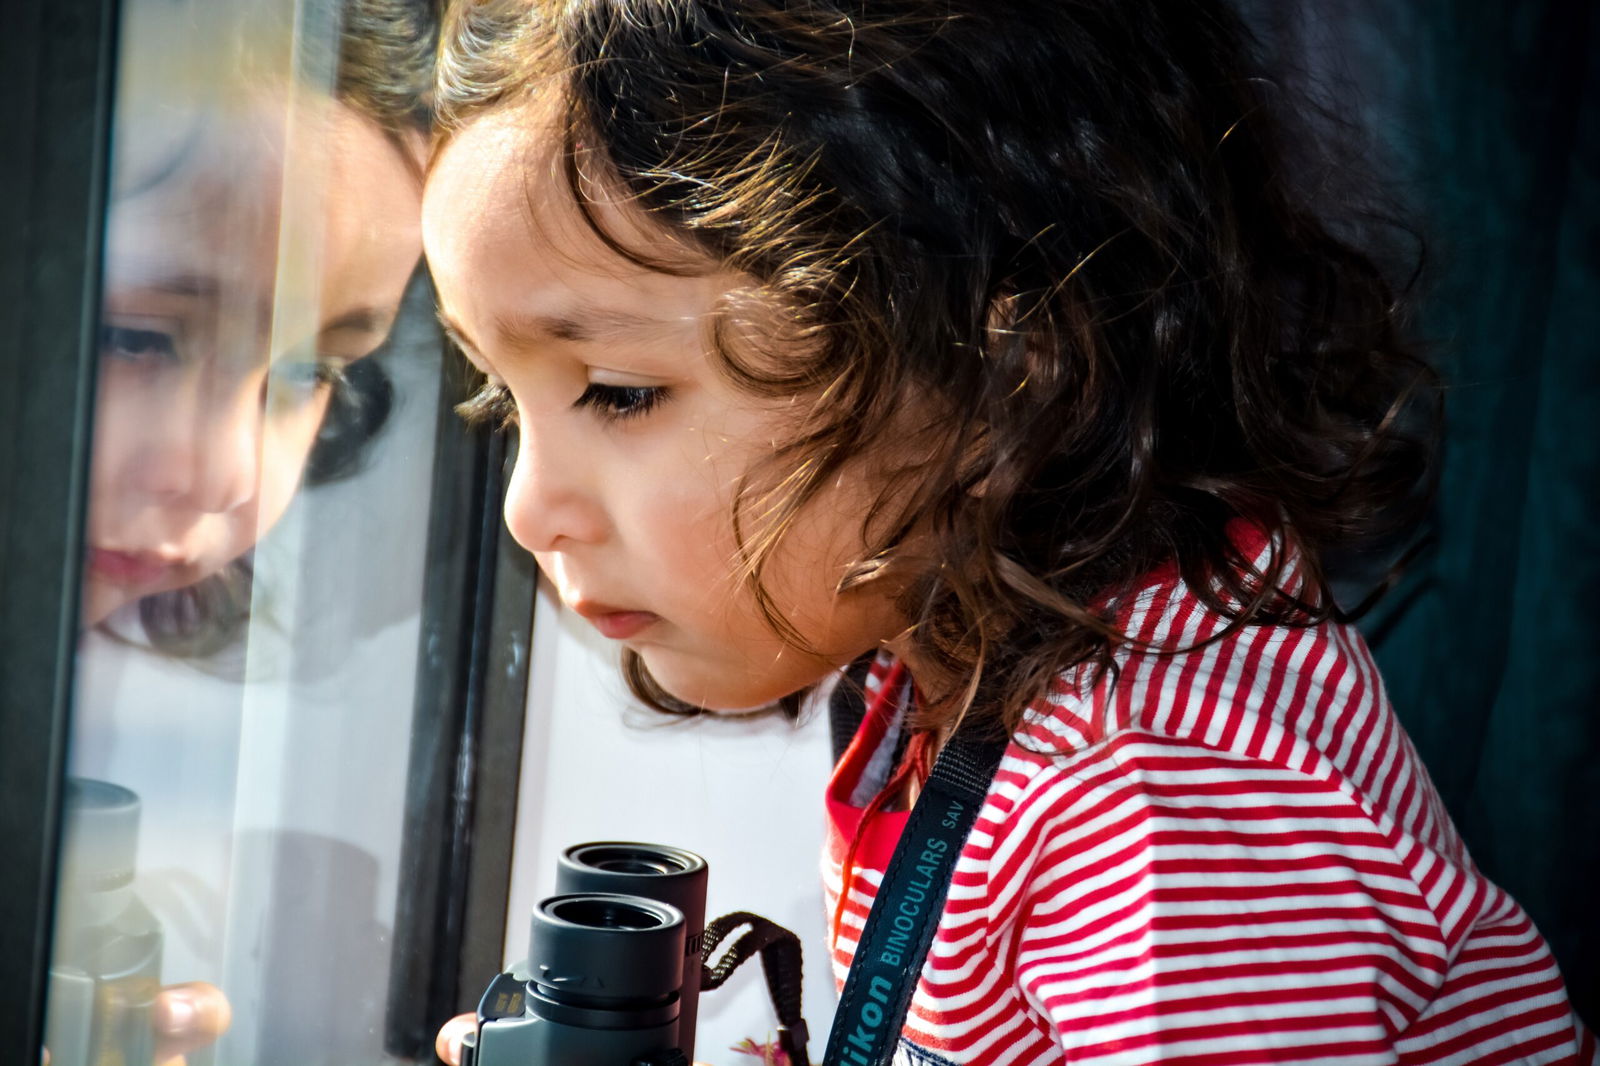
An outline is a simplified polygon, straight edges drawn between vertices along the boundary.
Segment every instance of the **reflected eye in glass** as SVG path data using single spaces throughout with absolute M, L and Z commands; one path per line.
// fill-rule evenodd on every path
M 174 363 L 178 358 L 176 341 L 172 333 L 163 330 L 122 326 L 108 323 L 101 326 L 99 350 L 102 357 L 138 365 L 156 365 Z
M 339 360 L 284 358 L 273 364 L 266 390 L 268 403 L 274 411 L 287 412 L 301 410 L 324 397 L 345 380 L 344 364 Z

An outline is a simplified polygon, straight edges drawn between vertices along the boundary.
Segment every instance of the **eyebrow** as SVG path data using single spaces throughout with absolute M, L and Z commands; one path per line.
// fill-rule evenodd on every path
M 659 331 L 669 325 L 661 320 L 621 310 L 585 307 L 572 312 L 553 314 L 522 314 L 495 318 L 496 333 L 509 347 L 527 349 L 552 341 L 575 343 L 590 343 Z M 441 308 L 437 310 L 437 318 L 446 336 L 464 351 L 482 356 L 482 349 L 459 324 L 452 320 Z
M 185 272 L 157 278 L 143 284 L 151 291 L 182 297 L 206 300 L 220 300 L 224 287 L 223 282 L 215 276 L 189 272 Z M 389 310 L 375 306 L 361 306 L 343 312 L 318 328 L 318 335 L 344 331 L 387 334 L 393 324 L 395 315 Z M 262 302 L 262 314 L 269 314 L 273 302 L 268 298 Z
M 436 309 L 436 317 L 445 336 L 459 349 L 471 355 L 478 355 L 480 350 L 477 345 L 466 336 L 465 331 L 450 319 L 442 309 Z
M 124 288 L 131 292 L 146 292 L 199 301 L 214 306 L 220 304 L 227 289 L 227 283 L 218 275 L 188 271 L 181 271 L 176 273 L 161 274 L 148 278 L 138 278 L 122 287 L 113 284 L 112 288 Z M 257 313 L 263 321 L 270 321 L 273 313 L 273 296 L 267 293 L 258 302 Z
M 591 343 L 635 335 L 661 329 L 665 324 L 659 320 L 618 309 L 582 307 L 558 314 L 525 314 L 496 318 L 495 324 L 498 335 L 511 347 L 530 348 L 552 341 L 575 343 Z
M 320 327 L 319 334 L 347 331 L 363 333 L 380 333 L 387 334 L 393 323 L 393 317 L 386 309 L 370 306 L 354 308 L 339 315 Z
M 143 284 L 148 290 L 179 296 L 203 299 L 218 299 L 222 291 L 222 282 L 215 276 L 187 273 L 161 277 Z

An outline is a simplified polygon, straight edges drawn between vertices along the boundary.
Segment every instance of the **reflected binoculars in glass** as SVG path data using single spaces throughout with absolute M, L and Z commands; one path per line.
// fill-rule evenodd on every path
M 701 976 L 707 865 L 698 855 L 668 846 L 601 841 L 569 847 L 560 858 L 556 894 L 539 902 L 532 911 L 527 962 L 495 978 L 479 1004 L 477 1029 L 463 1041 L 461 1066 L 668 1066 L 690 1062 Z
M 140 811 L 138 795 L 121 786 L 84 778 L 68 778 L 65 782 L 59 891 L 51 966 L 45 1043 L 53 1066 L 150 1066 L 155 1055 L 151 1016 L 159 981 L 163 937 L 158 922 L 132 890 Z

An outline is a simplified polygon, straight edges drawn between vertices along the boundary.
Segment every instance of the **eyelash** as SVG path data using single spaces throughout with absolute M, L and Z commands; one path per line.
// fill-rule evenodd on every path
M 590 383 L 574 403 L 574 408 L 591 408 L 606 422 L 617 422 L 640 417 L 654 409 L 668 398 L 668 389 L 658 386 L 619 386 Z M 500 429 L 515 424 L 517 419 L 516 407 L 506 386 L 497 382 L 485 382 L 470 399 L 457 406 L 457 411 L 470 425 L 493 423 Z
M 606 421 L 619 421 L 643 416 L 658 406 L 666 397 L 667 390 L 663 387 L 641 386 L 615 386 L 590 383 L 573 406 L 591 408 Z
M 308 403 L 318 394 L 340 387 L 346 382 L 345 361 L 310 353 L 303 357 L 285 358 L 273 364 L 269 375 L 278 387 L 264 386 L 265 392 L 280 408 Z M 106 324 L 100 328 L 100 349 L 102 356 L 123 362 L 148 366 L 178 364 L 181 360 L 178 342 L 174 334 L 166 330 Z
M 129 362 L 156 362 L 169 363 L 178 359 L 177 342 L 173 334 L 165 330 L 105 324 L 100 327 L 100 350 L 103 355 Z
M 305 392 L 315 392 L 337 388 L 348 382 L 343 361 L 319 357 L 313 359 L 281 362 L 273 367 L 272 377 L 286 388 L 298 388 Z

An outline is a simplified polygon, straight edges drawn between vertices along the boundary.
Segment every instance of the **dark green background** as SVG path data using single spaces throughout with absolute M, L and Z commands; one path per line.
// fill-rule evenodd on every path
M 1276 58 L 1328 88 L 1342 115 L 1365 126 L 1377 141 L 1373 161 L 1428 238 L 1428 265 L 1419 300 L 1419 332 L 1449 383 L 1441 488 L 1431 521 L 1434 547 L 1365 624 L 1396 706 L 1479 866 L 1525 906 L 1556 952 L 1580 1015 L 1600 1022 L 1600 575 L 1600 121 L 1600 21 L 1589 3 L 1368 0 L 1257 0 L 1245 6 Z

